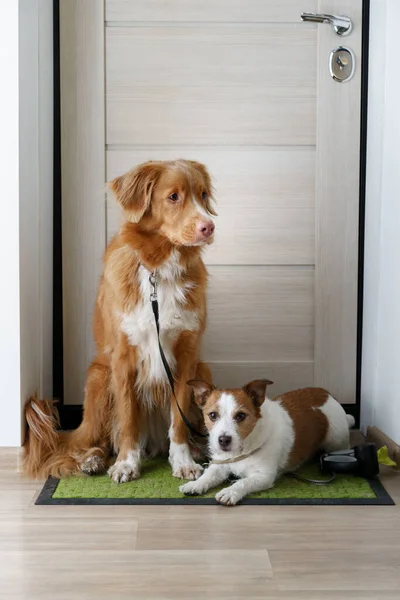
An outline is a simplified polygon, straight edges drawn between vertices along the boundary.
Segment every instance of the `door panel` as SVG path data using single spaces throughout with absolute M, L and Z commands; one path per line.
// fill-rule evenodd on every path
M 205 0 L 201 1 L 195 0 L 150 0 L 106 0 L 106 19 L 108 23 L 119 22 L 139 21 L 154 22 L 234 22 L 245 22 L 250 20 L 256 22 L 267 22 L 290 23 L 298 21 L 299 13 L 299 0 Z M 317 0 L 307 0 L 307 10 L 314 12 L 317 8 Z
M 314 318 L 313 298 L 314 292 L 314 269 L 301 268 L 214 266 L 209 268 L 210 275 L 208 319 L 208 326 L 203 345 L 204 356 L 210 361 L 239 362 L 308 361 L 313 358 Z
M 264 378 L 267 372 L 269 380 L 274 382 L 272 386 L 268 386 L 268 394 L 274 396 L 283 393 L 287 391 L 309 386 L 313 379 L 314 361 L 298 361 L 270 362 L 266 361 L 260 362 L 255 361 L 235 362 L 232 369 L 232 362 L 226 362 L 212 361 L 211 366 L 215 383 L 223 387 L 228 380 L 231 387 L 241 387 L 243 384 L 256 379 Z
M 203 357 L 211 363 L 216 383 L 235 386 L 262 375 L 275 381 L 272 394 L 314 383 L 328 387 L 342 402 L 355 402 L 356 362 L 361 41 L 361 0 L 248 0 L 219 0 L 199 2 L 192 0 L 106 0 L 105 5 L 97 0 L 61 0 L 63 39 L 60 65 L 70 64 L 63 113 L 63 210 L 67 216 L 63 228 L 64 262 L 74 257 L 64 275 L 64 313 L 66 402 L 75 403 L 82 397 L 85 370 L 89 361 L 91 313 L 95 295 L 93 277 L 98 278 L 100 268 L 99 247 L 117 231 L 121 214 L 111 195 L 103 206 L 98 185 L 149 159 L 191 158 L 205 163 L 213 174 L 218 202 L 217 239 L 204 255 L 210 272 L 209 321 L 203 345 Z M 343 85 L 332 81 L 327 63 L 330 51 L 341 44 L 350 47 L 356 56 L 355 78 Z M 353 19 L 354 31 L 346 38 L 338 38 L 329 26 L 300 22 L 300 11 L 346 14 Z M 94 61 L 97 65 L 91 74 L 89 64 Z M 82 100 L 77 109 L 74 99 Z
M 221 101 L 227 98 L 226 90 L 236 89 L 244 97 L 253 95 L 261 101 L 263 95 L 278 95 L 281 88 L 289 88 L 295 96 L 298 88 L 315 97 L 316 73 L 315 55 L 317 39 L 317 26 L 303 24 L 298 20 L 296 25 L 242 24 L 197 25 L 188 23 L 173 26 L 151 25 L 116 27 L 109 26 L 106 31 L 107 57 L 107 92 L 109 96 L 123 95 L 135 98 L 146 93 L 147 88 L 157 88 L 166 95 L 167 99 L 179 99 L 182 93 L 187 100 L 193 98 L 189 88 L 201 88 L 204 94 L 200 100 Z M 167 98 L 178 86 L 179 92 L 175 98 Z M 160 96 L 150 95 L 151 100 L 158 100 Z M 304 70 L 304 64 L 312 67 Z M 228 98 L 235 103 L 236 97 Z
M 184 156 L 206 163 L 213 175 L 218 201 L 217 209 L 218 213 L 216 242 L 205 251 L 206 264 L 239 264 L 243 265 L 284 264 L 314 265 L 315 150 L 311 148 L 253 148 L 212 149 L 192 148 L 184 151 Z M 146 150 L 112 151 L 107 152 L 107 175 L 110 179 L 138 164 L 154 157 L 154 148 Z M 107 235 L 110 240 L 120 225 L 120 210 L 110 193 L 107 204 Z M 179 157 L 177 150 L 157 149 L 157 158 L 169 160 Z
M 301 23 L 295 27 L 260 25 L 241 25 L 192 26 L 185 23 L 180 26 L 108 27 L 106 38 L 107 74 L 107 143 L 111 145 L 119 144 L 228 145 L 268 145 L 315 144 L 316 42 L 316 29 L 303 28 Z M 303 64 L 313 65 L 304 71 Z
M 311 98 L 299 98 L 295 101 L 277 96 L 269 100 L 267 105 L 264 99 L 258 104 L 247 101 L 240 102 L 234 106 L 229 102 L 215 102 L 200 105 L 195 102 L 183 102 L 179 100 L 173 104 L 166 102 L 137 102 L 126 98 L 110 99 L 107 104 L 108 121 L 107 136 L 108 143 L 115 146 L 119 144 L 130 145 L 134 139 L 138 145 L 152 144 L 156 146 L 172 143 L 181 147 L 193 144 L 216 145 L 262 145 L 266 143 L 272 145 L 288 145 L 292 144 L 309 145 L 315 143 L 315 100 Z M 133 113 L 137 118 L 132 120 Z

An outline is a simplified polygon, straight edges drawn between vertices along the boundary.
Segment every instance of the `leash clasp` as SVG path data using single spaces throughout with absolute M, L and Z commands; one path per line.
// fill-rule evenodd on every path
M 158 298 L 157 293 L 157 285 L 156 272 L 154 271 L 152 272 L 151 272 L 149 277 L 149 281 L 152 287 L 152 293 L 150 294 L 150 298 L 151 302 L 155 302 Z

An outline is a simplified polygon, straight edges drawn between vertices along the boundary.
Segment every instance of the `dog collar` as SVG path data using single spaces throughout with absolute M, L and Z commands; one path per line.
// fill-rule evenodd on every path
M 209 462 L 209 466 L 214 464 L 216 465 L 220 465 L 234 463 L 241 461 L 253 455 L 261 449 L 266 444 L 263 444 L 263 445 L 246 454 L 238 456 L 238 457 L 220 460 L 216 459 Z

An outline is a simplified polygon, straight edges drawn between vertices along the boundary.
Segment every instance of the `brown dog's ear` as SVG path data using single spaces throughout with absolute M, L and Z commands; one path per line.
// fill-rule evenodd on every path
M 211 177 L 205 165 L 199 162 L 195 161 L 189 161 L 193 166 L 202 176 L 205 180 L 208 194 L 209 194 L 206 200 L 203 201 L 207 212 L 214 216 L 218 216 L 214 208 L 212 203 L 213 199 L 213 188 L 212 184 Z
M 266 391 L 267 386 L 273 384 L 273 382 L 266 379 L 260 380 L 255 380 L 249 383 L 243 387 L 244 392 L 250 397 L 255 405 L 259 407 L 262 405 L 265 399 Z
M 150 206 L 153 189 L 159 178 L 164 168 L 163 163 L 150 161 L 140 165 L 134 169 L 123 175 L 116 178 L 107 184 L 114 193 L 118 201 L 124 210 L 130 211 L 137 223 L 141 219 Z
M 200 406 L 203 406 L 210 395 L 215 388 L 212 384 L 201 380 L 187 380 L 187 385 L 191 386 L 193 390 L 196 403 Z

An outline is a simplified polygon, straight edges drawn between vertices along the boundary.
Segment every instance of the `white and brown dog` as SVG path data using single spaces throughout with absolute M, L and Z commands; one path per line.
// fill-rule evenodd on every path
M 279 475 L 285 472 L 294 470 L 321 450 L 332 451 L 349 448 L 349 429 L 354 423 L 354 418 L 346 413 L 340 404 L 326 390 L 319 388 L 306 388 L 290 392 L 272 399 L 266 398 L 266 387 L 273 382 L 266 380 L 256 380 L 239 389 L 220 390 L 203 381 L 188 381 L 194 391 L 196 402 L 202 409 L 206 426 L 209 432 L 210 465 L 201 477 L 180 487 L 181 492 L 189 495 L 202 494 L 226 481 L 231 474 L 239 478 L 236 482 L 217 493 L 216 500 L 223 505 L 234 505 L 247 495 L 271 488 Z

